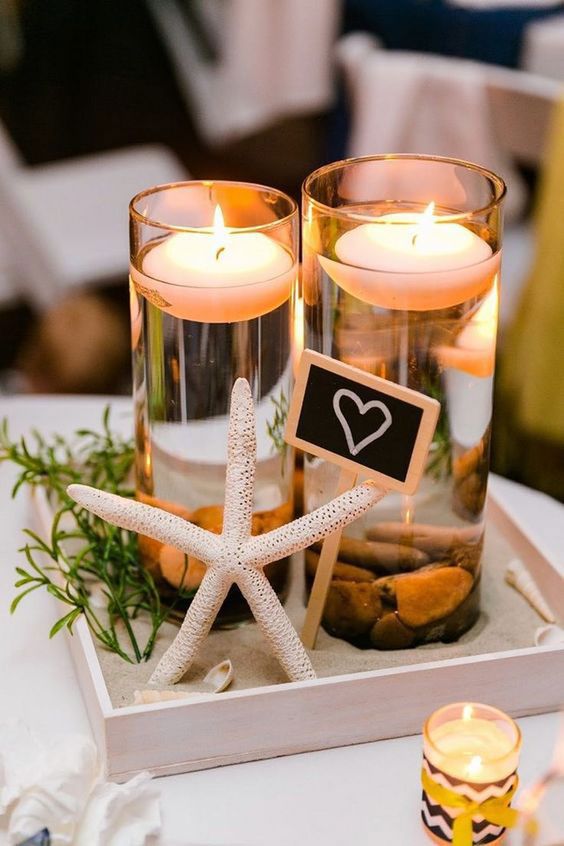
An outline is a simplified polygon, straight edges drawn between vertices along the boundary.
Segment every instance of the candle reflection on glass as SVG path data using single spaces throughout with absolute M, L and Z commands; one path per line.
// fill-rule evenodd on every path
M 450 346 L 445 345 L 438 347 L 436 352 L 440 364 L 445 368 L 452 368 L 479 377 L 487 377 L 492 375 L 494 370 L 499 301 L 497 279 L 490 292 L 472 317 L 456 338 L 454 344 Z
M 296 374 L 301 356 L 304 349 L 304 303 L 303 296 L 297 294 L 294 303 L 294 321 L 292 343 L 292 358 L 294 375 Z
M 436 348 L 435 356 L 443 372 L 452 437 L 456 444 L 465 449 L 471 448 L 484 437 L 490 424 L 492 408 L 492 385 L 494 372 L 499 294 L 497 281 L 482 303 L 456 337 L 452 345 L 441 345 Z

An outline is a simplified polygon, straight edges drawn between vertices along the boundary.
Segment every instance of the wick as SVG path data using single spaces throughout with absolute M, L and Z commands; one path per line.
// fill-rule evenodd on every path
M 217 250 L 215 257 L 216 261 L 220 258 L 219 257 L 221 254 L 225 249 L 224 245 Z
M 416 241 L 418 237 L 418 233 L 417 233 L 413 235 L 411 242 L 413 247 L 417 246 L 416 245 Z

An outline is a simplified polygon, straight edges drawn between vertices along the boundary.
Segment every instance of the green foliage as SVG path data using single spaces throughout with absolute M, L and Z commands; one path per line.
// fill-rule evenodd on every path
M 442 402 L 443 397 L 440 389 L 440 385 L 436 384 L 429 378 L 426 388 L 426 393 L 441 403 L 441 408 L 431 447 L 425 472 L 436 480 L 448 478 L 452 475 L 452 447 L 450 429 L 447 415 Z
M 11 462 L 20 469 L 12 493 L 14 497 L 23 486 L 45 488 L 56 509 L 49 540 L 44 540 L 31 530 L 24 531 L 29 540 L 22 550 L 28 565 L 15 567 L 18 577 L 15 586 L 20 590 L 10 606 L 13 613 L 27 594 L 42 588 L 69 607 L 68 612 L 55 623 L 50 632 L 50 638 L 65 627 L 70 631 L 79 615 L 83 613 L 93 634 L 103 645 L 129 662 L 142 662 L 150 657 L 158 630 L 173 609 L 163 606 L 152 576 L 139 562 L 136 535 L 108 524 L 75 503 L 67 494 L 67 486 L 72 483 L 88 484 L 124 496 L 134 496 L 129 480 L 134 458 L 133 444 L 111 433 L 109 422 L 109 408 L 105 408 L 101 433 L 86 428 L 76 431 L 72 447 L 63 437 L 56 435 L 48 441 L 35 431 L 29 441 L 23 438 L 14 443 L 10 438 L 6 419 L 0 428 L 0 462 Z M 132 627 L 132 621 L 141 614 L 146 615 L 152 625 L 146 642 L 139 644 Z
M 272 441 L 274 449 L 278 452 L 281 457 L 282 463 L 282 472 L 284 472 L 286 455 L 287 455 L 288 445 L 284 438 L 284 434 L 289 408 L 289 401 L 282 389 L 279 398 L 271 398 L 274 408 L 274 415 L 271 423 L 266 424 L 268 434 Z

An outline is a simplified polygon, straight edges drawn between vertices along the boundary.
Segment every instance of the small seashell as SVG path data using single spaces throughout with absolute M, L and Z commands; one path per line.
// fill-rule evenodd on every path
M 532 576 L 520 559 L 513 559 L 507 566 L 505 577 L 507 583 L 514 587 L 529 603 L 537 612 L 541 617 L 549 623 L 556 623 L 555 616 L 546 602 Z
M 564 629 L 554 624 L 538 627 L 535 633 L 535 646 L 549 646 L 564 645 Z
M 223 692 L 231 683 L 234 677 L 234 673 L 232 664 L 230 660 L 226 659 L 211 669 L 206 676 L 203 681 L 206 686 L 215 693 Z
M 201 698 L 206 696 L 206 694 L 196 692 L 146 689 L 147 690 L 136 690 L 134 693 L 134 704 L 138 705 L 143 704 L 151 704 L 164 701 L 187 699 L 196 698 Z

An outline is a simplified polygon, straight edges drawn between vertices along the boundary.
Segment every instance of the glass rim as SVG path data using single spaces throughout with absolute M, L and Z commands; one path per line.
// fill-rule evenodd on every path
M 434 711 L 425 721 L 423 727 L 423 737 L 425 742 L 439 755 L 448 759 L 449 755 L 439 748 L 432 739 L 430 733 L 430 722 L 450 709 L 460 708 L 461 712 L 464 707 L 469 705 L 473 708 L 478 708 L 487 711 L 497 719 L 511 726 L 515 734 L 514 742 L 510 750 L 502 755 L 495 758 L 488 758 L 486 762 L 488 765 L 498 763 L 517 753 L 520 749 L 522 744 L 522 734 L 520 729 L 516 722 L 507 714 L 494 706 L 487 705 L 482 703 L 472 702 L 458 702 L 448 704 Z M 472 753 L 456 753 L 456 757 L 472 757 Z
M 208 227 L 187 226 L 168 223 L 150 218 L 137 210 L 136 204 L 144 198 L 169 190 L 193 186 L 210 187 L 214 185 L 225 186 L 236 186 L 254 189 L 256 193 L 269 192 L 288 202 L 290 210 L 287 214 L 273 221 L 244 227 L 226 227 L 233 234 L 270 231 L 291 221 L 298 213 L 298 204 L 293 198 L 279 189 L 257 183 L 234 180 L 201 180 L 185 180 L 159 184 L 143 190 L 134 195 L 128 206 L 130 218 L 142 224 L 174 232 L 195 232 L 200 233 Z
M 502 202 L 507 192 L 507 186 L 504 180 L 498 174 L 478 164 L 461 159 L 449 157 L 423 154 L 399 153 L 392 154 L 377 154 L 347 158 L 321 166 L 309 174 L 302 183 L 302 194 L 309 202 L 319 209 L 331 215 L 347 219 L 373 223 L 377 222 L 377 216 L 347 211 L 347 206 L 332 207 L 315 198 L 311 191 L 312 182 L 322 175 L 357 164 L 397 160 L 412 161 L 427 161 L 454 165 L 473 171 L 488 180 L 495 188 L 495 197 L 491 202 L 480 208 L 452 214 L 436 216 L 433 223 L 460 221 L 490 211 Z M 385 221 L 386 224 L 397 225 L 406 225 L 402 221 Z

